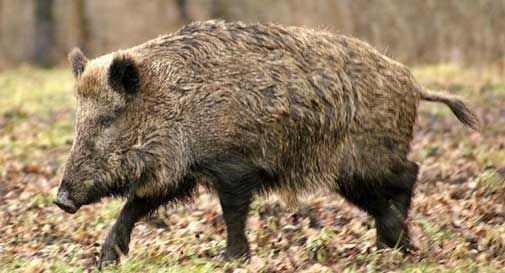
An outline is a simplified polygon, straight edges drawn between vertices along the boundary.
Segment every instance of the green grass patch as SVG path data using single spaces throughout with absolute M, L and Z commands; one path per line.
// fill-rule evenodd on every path
M 27 68 L 22 68 L 15 70 L 10 70 L 0 73 L 0 104 L 0 113 L 5 115 L 7 113 L 14 117 L 25 117 L 30 114 L 36 114 L 43 117 L 61 110 L 68 110 L 72 109 L 74 102 L 72 93 L 73 85 L 72 75 L 70 70 L 55 69 L 43 70 Z
M 476 187 L 476 192 L 481 195 L 488 196 L 493 194 L 497 192 L 501 189 L 505 189 L 505 178 L 499 174 L 496 170 L 492 169 L 485 171 L 479 176 L 475 179 Z

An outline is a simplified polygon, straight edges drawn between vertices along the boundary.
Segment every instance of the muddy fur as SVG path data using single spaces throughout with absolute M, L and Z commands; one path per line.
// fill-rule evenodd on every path
M 255 193 L 276 192 L 293 205 L 300 193 L 323 189 L 339 193 L 356 205 L 370 213 L 377 221 L 378 246 L 391 246 L 409 247 L 404 222 L 419 167 L 407 159 L 420 99 L 446 103 L 461 121 L 472 128 L 477 128 L 477 119 L 459 98 L 426 90 L 418 84 L 407 67 L 381 54 L 367 44 L 354 38 L 304 28 L 265 24 L 226 23 L 220 21 L 194 22 L 172 34 L 162 36 L 133 48 L 123 50 L 88 61 L 80 51 L 73 51 L 70 57 L 77 81 L 77 102 L 76 136 L 61 187 L 68 191 L 77 206 L 91 203 L 111 194 L 127 196 L 128 200 L 122 213 L 128 214 L 133 203 L 143 200 L 143 215 L 170 201 L 189 197 L 198 183 L 214 189 L 219 196 L 228 230 L 227 257 L 247 256 L 248 248 L 244 230 L 249 203 Z M 119 217 L 104 246 L 100 264 L 117 259 L 110 250 L 123 222 Z

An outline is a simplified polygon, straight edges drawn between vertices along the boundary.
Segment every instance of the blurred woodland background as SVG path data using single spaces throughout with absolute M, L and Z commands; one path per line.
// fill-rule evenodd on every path
M 274 0 L 152 0 L 148 1 L 136 0 L 0 0 L 0 68 L 25 63 L 46 66 L 61 63 L 70 49 L 75 46 L 81 47 L 88 56 L 96 56 L 138 44 L 164 33 L 172 32 L 188 21 L 216 18 L 254 22 L 275 22 L 292 25 L 303 25 L 355 36 L 367 41 L 380 50 L 400 61 L 410 63 L 459 62 L 473 64 L 496 64 L 503 67 L 505 60 L 505 0 L 435 0 L 415 1 L 393 0 L 374 1 L 364 0 Z
M 66 214 L 53 204 L 61 177 L 61 171 L 74 139 L 75 98 L 72 92 L 74 80 L 65 56 L 73 46 L 79 46 L 91 58 L 138 44 L 162 34 L 173 32 L 186 22 L 216 18 L 254 22 L 275 22 L 292 25 L 302 25 L 355 36 L 367 41 L 382 52 L 408 65 L 421 84 L 433 90 L 445 90 L 466 99 L 481 121 L 481 132 L 464 129 L 444 104 L 420 103 L 410 159 L 421 164 L 409 218 L 411 236 L 419 251 L 406 256 L 392 249 L 376 251 L 374 222 L 366 214 L 335 195 L 318 193 L 303 199 L 303 205 L 295 209 L 286 208 L 279 200 L 259 198 L 252 204 L 247 233 L 254 254 L 248 264 L 240 261 L 227 262 L 220 257 L 227 237 L 217 198 L 203 191 L 194 204 L 168 206 L 136 226 L 128 255 L 117 265 L 106 268 L 104 272 L 231 273 L 268 273 L 272 272 L 307 273 L 368 273 L 383 272 L 432 273 L 505 272 L 505 0 L 143 0 L 0 0 L 0 273 L 97 272 L 95 266 L 103 239 L 114 222 L 124 200 L 110 199 L 83 208 L 75 215 Z

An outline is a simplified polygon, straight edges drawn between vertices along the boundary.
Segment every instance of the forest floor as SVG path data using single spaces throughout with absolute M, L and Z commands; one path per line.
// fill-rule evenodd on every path
M 433 89 L 443 89 L 465 97 L 483 122 L 480 134 L 464 128 L 444 105 L 421 102 L 411 159 L 422 165 L 410 214 L 411 236 L 419 251 L 406 257 L 393 250 L 376 251 L 374 224 L 366 215 L 336 195 L 318 194 L 308 197 L 299 209 L 287 209 L 279 200 L 258 198 L 253 205 L 248 224 L 248 234 L 253 254 L 250 261 L 226 262 L 220 257 L 225 245 L 225 230 L 219 207 L 214 197 L 204 193 L 191 205 L 174 206 L 160 211 L 159 216 L 138 224 L 133 234 L 129 255 L 123 258 L 120 264 L 107 267 L 105 272 L 365 272 L 505 272 L 505 76 L 486 69 L 478 71 L 454 65 L 416 67 L 415 73 L 420 82 Z M 97 204 L 83 207 L 76 215 L 65 214 L 53 204 L 63 163 L 72 143 L 73 131 L 74 100 L 72 92 L 72 77 L 69 69 L 40 70 L 29 68 L 0 72 L 0 272 L 96 272 L 95 266 L 101 244 L 122 204 L 122 200 L 109 199 Z

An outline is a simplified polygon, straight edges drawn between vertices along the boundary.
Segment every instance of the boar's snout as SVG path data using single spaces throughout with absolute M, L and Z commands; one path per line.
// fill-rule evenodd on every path
M 78 209 L 77 205 L 75 203 L 71 198 L 69 192 L 64 185 L 66 183 L 62 182 L 62 184 L 59 189 L 57 195 L 56 200 L 54 200 L 54 204 L 55 204 L 60 208 L 66 212 L 69 213 L 75 213 Z

